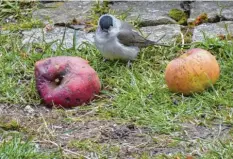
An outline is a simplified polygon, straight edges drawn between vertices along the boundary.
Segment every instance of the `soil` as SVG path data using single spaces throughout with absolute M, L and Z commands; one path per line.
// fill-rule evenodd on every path
M 49 109 L 43 106 L 27 106 L 21 107 L 17 105 L 10 105 L 0 104 L 0 127 L 1 131 L 17 131 L 29 136 L 33 136 L 34 142 L 38 144 L 38 147 L 42 150 L 53 150 L 60 148 L 63 150 L 65 155 L 71 157 L 82 155 L 83 156 L 91 156 L 95 150 L 88 149 L 72 146 L 72 142 L 83 141 L 92 141 L 89 143 L 111 147 L 117 147 L 114 154 L 109 154 L 119 158 L 135 158 L 135 156 L 139 156 L 146 153 L 150 156 L 161 154 L 175 154 L 179 153 L 186 154 L 198 155 L 199 150 L 198 145 L 199 145 L 198 140 L 207 141 L 207 142 L 217 138 L 225 138 L 229 137 L 230 126 L 226 125 L 215 125 L 211 127 L 212 128 L 199 125 L 198 126 L 192 123 L 186 123 L 182 124 L 183 129 L 179 132 L 175 132 L 169 135 L 156 133 L 149 128 L 145 127 L 140 127 L 130 123 L 124 123 L 115 121 L 103 120 L 99 119 L 96 115 L 95 109 L 91 110 L 81 110 L 77 108 L 71 110 Z M 17 125 L 11 124 L 13 121 L 17 121 Z M 108 152 L 101 152 L 107 155 Z

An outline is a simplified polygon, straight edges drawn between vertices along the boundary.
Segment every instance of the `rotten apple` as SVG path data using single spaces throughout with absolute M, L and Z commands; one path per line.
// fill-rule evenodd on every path
M 198 48 L 194 48 L 194 49 L 187 50 L 184 54 L 177 58 L 171 61 L 167 66 L 165 72 L 165 79 L 169 89 L 173 92 L 179 93 L 183 93 L 185 95 L 192 94 L 190 93 L 196 92 L 200 92 L 212 85 L 215 84 L 218 79 L 220 74 L 220 70 L 219 65 L 215 57 L 211 53 L 206 50 Z
M 67 108 L 81 105 L 90 101 L 95 97 L 95 94 L 98 94 L 101 88 L 100 80 L 97 74 L 93 68 L 87 63 L 89 62 L 79 57 L 63 56 L 59 56 L 57 57 L 53 57 L 41 60 L 35 63 L 35 71 L 36 87 L 41 97 L 47 106 L 51 106 L 62 107 Z

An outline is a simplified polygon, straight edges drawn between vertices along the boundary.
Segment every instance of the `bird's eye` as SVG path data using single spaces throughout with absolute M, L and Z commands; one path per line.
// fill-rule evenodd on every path
M 105 16 L 104 16 L 100 19 L 99 24 L 102 30 L 107 32 L 110 28 L 112 25 L 113 27 L 113 21 L 112 17 L 111 17 L 107 15 Z

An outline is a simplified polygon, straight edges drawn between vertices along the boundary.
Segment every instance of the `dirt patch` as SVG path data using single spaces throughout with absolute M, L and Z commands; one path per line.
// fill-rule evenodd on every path
M 196 127 L 194 124 L 187 123 L 183 124 L 183 126 L 186 140 L 187 139 L 212 139 L 217 137 L 218 138 L 227 138 L 225 137 L 229 136 L 229 132 L 231 128 L 231 126 L 230 125 L 222 124 L 216 124 L 211 126 L 211 127 L 197 125 Z
M 32 106 L 20 107 L 16 105 L 0 105 L 0 117 L 1 121 L 0 128 L 4 131 L 18 131 L 23 133 L 28 136 L 33 136 L 35 142 L 41 150 L 55 150 L 60 148 L 66 158 L 71 158 L 81 156 L 92 158 L 94 156 L 111 158 L 137 158 L 144 154 L 150 157 L 160 154 L 174 154 L 181 153 L 186 154 L 194 152 L 197 148 L 196 140 L 199 139 L 207 140 L 218 137 L 228 136 L 230 128 L 229 126 L 221 126 L 221 131 L 215 127 L 210 128 L 187 123 L 183 124 L 183 130 L 170 135 L 152 133 L 154 132 L 150 129 L 145 127 L 140 127 L 130 123 L 125 123 L 114 121 L 101 120 L 96 115 L 96 109 L 83 110 L 78 108 L 70 110 L 52 110 L 42 106 L 34 107 Z

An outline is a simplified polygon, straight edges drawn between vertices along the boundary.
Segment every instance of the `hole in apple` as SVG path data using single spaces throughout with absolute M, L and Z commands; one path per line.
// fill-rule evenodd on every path
M 68 104 L 70 101 L 71 101 L 69 97 L 66 97 L 65 99 Z
M 76 102 L 80 103 L 78 102 L 82 101 L 78 98 L 76 98 Z
M 62 71 L 57 73 L 54 78 L 53 82 L 56 86 L 61 85 L 62 82 L 64 78 L 68 71 L 68 69 L 64 69 L 66 70 L 62 70 Z
M 56 85 L 60 85 L 63 79 L 63 77 L 61 76 L 56 78 L 55 78 L 54 82 Z

